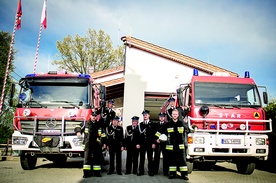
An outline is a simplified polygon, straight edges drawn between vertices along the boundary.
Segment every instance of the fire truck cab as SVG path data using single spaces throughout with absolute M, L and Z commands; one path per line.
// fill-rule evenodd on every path
M 90 115 L 95 108 L 105 105 L 105 87 L 93 83 L 90 75 L 84 74 L 70 74 L 66 72 L 61 72 L 51 71 L 47 73 L 33 74 L 27 75 L 19 81 L 19 86 L 18 103 L 15 111 L 13 123 L 14 131 L 12 138 L 12 147 L 13 151 L 17 151 L 20 156 L 21 167 L 25 170 L 36 168 L 37 157 L 44 157 L 57 164 L 66 162 L 67 157 L 83 157 L 82 139 L 77 137 L 74 131 L 75 126 L 80 124 L 89 120 Z M 16 96 L 12 90 L 12 95 Z
M 265 120 L 265 112 L 261 103 L 267 103 L 267 94 L 265 90 L 263 93 L 263 99 L 261 99 L 259 91 L 253 79 L 249 77 L 249 72 L 245 72 L 245 78 L 233 77 L 226 73 L 215 73 L 211 76 L 199 76 L 196 68 L 189 84 L 181 84 L 177 92 L 177 100 L 178 106 L 188 106 L 188 115 L 185 120 L 192 131 L 187 136 L 187 157 L 190 174 L 193 168 L 193 162 L 199 162 L 213 164 L 220 161 L 227 161 L 236 163 L 238 172 L 244 174 L 252 174 L 255 168 L 255 164 L 257 160 L 266 160 L 268 156 L 268 138 L 267 133 L 271 132 L 272 127 L 271 120 Z

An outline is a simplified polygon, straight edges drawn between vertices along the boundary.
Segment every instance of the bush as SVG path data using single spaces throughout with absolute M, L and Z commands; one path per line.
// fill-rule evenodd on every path
M 0 124 L 0 144 L 6 144 L 8 139 L 11 139 L 13 131 L 13 129 L 11 129 L 11 128 L 4 125 Z

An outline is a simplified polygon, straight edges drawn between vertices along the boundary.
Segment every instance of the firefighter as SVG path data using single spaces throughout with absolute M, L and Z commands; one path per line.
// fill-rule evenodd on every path
M 126 163 L 126 175 L 131 173 L 131 169 L 133 168 L 133 174 L 137 174 L 138 165 L 138 161 L 140 145 L 140 133 L 138 128 L 138 124 L 139 118 L 140 117 L 134 116 L 130 119 L 132 119 L 132 125 L 127 126 L 125 132 L 124 145 L 126 152 L 127 150 Z
M 119 117 L 118 116 L 114 116 L 116 117 L 112 120 L 112 125 L 106 128 L 106 147 L 109 152 L 110 160 L 109 170 L 108 175 L 113 174 L 114 172 L 114 165 L 115 155 L 116 157 L 116 172 L 118 175 L 122 175 L 121 169 L 121 162 L 122 160 L 121 155 L 121 151 L 125 150 L 124 149 L 123 144 L 123 128 L 120 126 L 118 126 Z
M 99 111 L 98 110 L 98 114 L 102 115 L 101 116 L 100 119 L 100 123 L 101 123 L 103 128 L 105 129 L 110 125 L 112 118 L 113 120 L 116 114 L 114 110 L 112 109 L 114 104 L 114 100 L 112 99 L 111 99 L 109 100 L 108 101 L 107 107 L 101 107 Z
M 167 121 L 169 122 L 172 118 L 172 112 L 175 108 L 176 109 L 179 111 L 179 120 L 183 122 L 184 121 L 184 117 L 186 116 L 188 111 L 186 107 L 185 108 L 183 107 L 184 108 L 180 107 L 176 107 L 175 100 L 173 97 L 171 97 L 168 99 L 169 105 L 167 111 Z
M 162 152 L 163 160 L 163 174 L 166 176 L 168 176 L 168 167 L 169 169 L 168 162 L 168 157 L 166 149 L 166 142 L 162 142 L 161 140 L 161 142 L 156 144 L 156 146 L 154 156 L 154 165 L 155 171 L 154 169 L 154 174 L 158 174 L 159 169 L 160 159 L 161 152 Z M 156 124 L 158 125 L 157 128 L 158 130 L 161 129 L 166 122 L 165 123 L 166 114 L 161 112 L 159 114 L 159 122 Z M 158 133 L 157 131 L 156 136 L 158 136 L 161 134 L 158 135 Z
M 145 155 L 147 155 L 148 165 L 148 175 L 150 176 L 154 176 L 153 151 L 155 149 L 156 143 L 155 134 L 157 129 L 156 128 L 156 124 L 151 121 L 150 120 L 150 111 L 146 110 L 145 109 L 142 113 L 143 117 L 143 122 L 140 122 L 138 126 L 139 127 L 140 137 L 140 157 L 139 172 L 137 175 L 139 176 L 144 175 L 144 171 Z
M 102 133 L 102 129 L 100 123 L 96 120 L 97 116 L 97 112 L 92 112 L 89 119 L 83 128 L 81 127 L 84 125 L 83 121 L 80 125 L 81 126 L 76 126 L 74 130 L 78 137 L 81 137 L 81 134 L 84 133 L 84 139 L 83 141 L 84 151 L 83 178 L 91 177 L 94 173 L 94 176 L 101 177 L 101 169 L 102 149 L 102 141 L 105 137 L 105 133 Z
M 177 169 L 181 172 L 181 176 L 184 180 L 188 180 L 188 170 L 186 161 L 185 150 L 185 144 L 184 146 L 185 138 L 185 131 L 189 131 L 188 126 L 184 123 L 182 122 L 178 119 L 179 115 L 179 111 L 175 108 L 172 112 L 172 117 L 171 121 L 166 123 L 162 128 L 157 131 L 160 132 L 155 134 L 158 136 L 161 134 L 165 134 L 167 136 L 166 147 L 169 159 L 169 179 L 172 179 L 176 177 L 176 173 Z M 160 143 L 160 141 L 158 138 L 157 142 Z

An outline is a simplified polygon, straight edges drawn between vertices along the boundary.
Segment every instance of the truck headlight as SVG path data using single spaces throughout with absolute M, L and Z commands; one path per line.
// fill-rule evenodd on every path
M 194 141 L 193 139 L 194 144 L 204 144 L 204 137 L 194 137 Z
M 83 138 L 74 138 L 73 141 L 74 145 L 77 146 L 82 146 Z
M 17 145 L 26 145 L 26 144 L 28 140 L 26 137 L 22 137 L 16 136 L 12 138 L 12 144 Z
M 256 142 L 255 140 L 256 144 L 257 145 L 265 145 L 266 141 L 265 138 L 256 138 Z

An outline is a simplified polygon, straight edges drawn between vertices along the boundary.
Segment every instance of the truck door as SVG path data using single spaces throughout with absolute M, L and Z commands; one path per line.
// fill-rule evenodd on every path
M 190 90 L 191 92 L 189 84 L 181 84 L 179 89 L 178 90 L 177 95 L 178 93 L 178 100 L 179 106 L 189 106 L 191 105 Z

